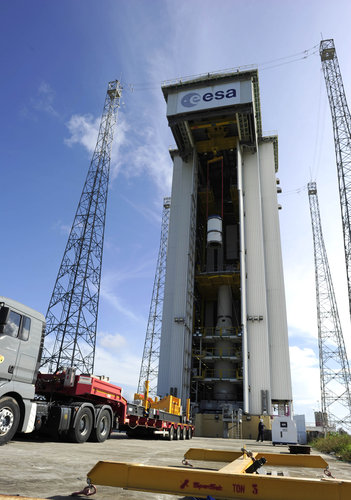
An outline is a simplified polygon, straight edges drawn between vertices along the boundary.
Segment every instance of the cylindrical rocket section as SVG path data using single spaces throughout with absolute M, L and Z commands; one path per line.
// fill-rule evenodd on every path
M 207 225 L 207 244 L 210 246 L 221 246 L 222 244 L 222 219 L 221 217 L 217 215 L 213 215 L 208 218 Z
M 215 355 L 222 358 L 215 362 L 214 369 L 215 378 L 234 378 L 234 366 L 230 359 L 225 359 L 233 355 L 231 342 L 222 338 L 223 335 L 230 335 L 232 326 L 232 298 L 231 287 L 226 285 L 219 286 L 217 309 L 217 323 L 215 331 L 218 338 L 215 342 Z M 235 389 L 233 384 L 228 381 L 220 381 L 215 383 L 214 392 L 215 399 L 225 401 L 233 400 L 235 396 Z
M 217 318 L 216 331 L 218 331 L 218 334 L 222 334 L 219 330 L 227 329 L 232 327 L 232 298 L 231 287 L 227 285 L 223 285 L 219 287 L 218 295 L 217 310 Z

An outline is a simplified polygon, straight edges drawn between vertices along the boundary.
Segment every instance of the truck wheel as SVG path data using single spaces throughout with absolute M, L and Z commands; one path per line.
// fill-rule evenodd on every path
M 176 440 L 180 440 L 181 430 L 179 425 L 176 430 L 175 438 Z
M 173 425 L 172 425 L 169 430 L 168 440 L 172 441 L 174 438 L 174 434 L 175 434 Z
M 89 408 L 85 407 L 79 409 L 75 421 L 75 427 L 69 430 L 69 437 L 71 441 L 78 443 L 82 443 L 86 441 L 89 437 L 91 433 L 93 421 L 91 412 Z
M 4 444 L 11 440 L 16 432 L 18 428 L 20 417 L 20 411 L 19 406 L 16 400 L 10 397 L 5 397 L 0 400 L 0 445 Z
M 101 411 L 98 417 L 97 422 L 96 428 L 93 428 L 91 434 L 91 440 L 95 442 L 104 442 L 108 437 L 110 433 L 111 427 L 111 416 L 109 411 L 105 409 Z

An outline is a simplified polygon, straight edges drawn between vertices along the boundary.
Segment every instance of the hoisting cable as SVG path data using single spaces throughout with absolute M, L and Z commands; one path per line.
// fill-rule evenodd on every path
M 226 73 L 256 69 L 263 70 L 272 69 L 287 64 L 296 62 L 307 58 L 319 52 L 319 46 L 318 44 L 310 48 L 294 54 L 282 57 L 261 63 L 242 66 L 214 71 L 208 73 L 210 75 L 220 74 Z M 160 82 L 152 82 L 130 83 L 125 85 L 125 90 L 136 91 L 143 91 L 159 89 Z M 191 75 L 176 79 L 161 81 L 161 86 L 167 85 L 182 81 L 182 82 L 204 76 L 208 74 L 204 74 Z
M 89 478 L 87 478 L 87 486 L 82 489 L 83 490 L 77 491 L 72 493 L 71 496 L 79 496 L 83 495 L 86 496 L 90 496 L 94 495 L 97 491 L 97 489 L 91 482 Z

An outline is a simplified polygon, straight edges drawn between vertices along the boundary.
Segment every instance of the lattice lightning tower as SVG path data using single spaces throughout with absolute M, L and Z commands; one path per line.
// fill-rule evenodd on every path
M 322 415 L 324 429 L 332 425 L 351 428 L 351 381 L 350 372 L 334 291 L 322 231 L 316 183 L 312 182 L 308 184 L 308 190 L 313 234 L 316 290 L 318 334 Z
M 75 367 L 78 373 L 93 373 L 95 349 L 103 250 L 106 211 L 112 142 L 122 88 L 118 80 L 109 82 L 105 101 L 96 145 L 65 250 L 49 305 L 46 317 L 47 324 L 44 355 L 42 365 L 46 365 L 49 372 L 54 372 L 61 367 Z
M 169 222 L 171 199 L 167 196 L 163 201 L 163 208 L 161 230 L 160 244 L 152 296 L 149 314 L 144 347 L 139 379 L 137 393 L 143 393 L 146 380 L 149 380 L 149 392 L 150 396 L 157 396 L 157 382 L 162 319 L 166 265 L 168 237 Z
M 347 102 L 340 70 L 333 39 L 320 41 L 320 53 L 332 117 L 337 168 L 342 219 L 347 276 L 350 314 L 351 314 L 351 117 Z

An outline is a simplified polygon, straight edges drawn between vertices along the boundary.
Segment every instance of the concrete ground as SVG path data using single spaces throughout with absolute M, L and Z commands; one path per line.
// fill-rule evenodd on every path
M 183 455 L 190 447 L 232 450 L 239 450 L 245 443 L 248 450 L 273 453 L 289 452 L 286 446 L 272 446 L 270 442 L 257 443 L 252 440 L 238 440 L 214 438 L 194 438 L 190 440 L 169 442 L 165 440 L 143 440 L 129 439 L 123 434 L 116 433 L 104 443 L 90 443 L 78 444 L 62 442 L 36 441 L 26 438 L 17 439 L 0 448 L 0 499 L 5 495 L 36 497 L 55 500 L 72 500 L 71 493 L 83 489 L 86 485 L 86 474 L 100 460 L 109 460 L 177 467 L 182 466 Z M 140 499 L 169 500 L 183 497 L 169 495 L 129 491 L 117 488 L 98 486 L 97 492 L 92 498 L 96 500 Z M 322 455 L 330 465 L 330 472 L 337 478 L 351 480 L 351 464 L 344 464 L 333 457 Z M 279 468 L 287 475 L 321 478 L 324 471 L 317 469 L 294 469 L 286 470 Z M 193 466 L 218 469 L 225 464 L 204 462 L 194 462 Z M 269 470 L 268 466 L 264 469 Z

